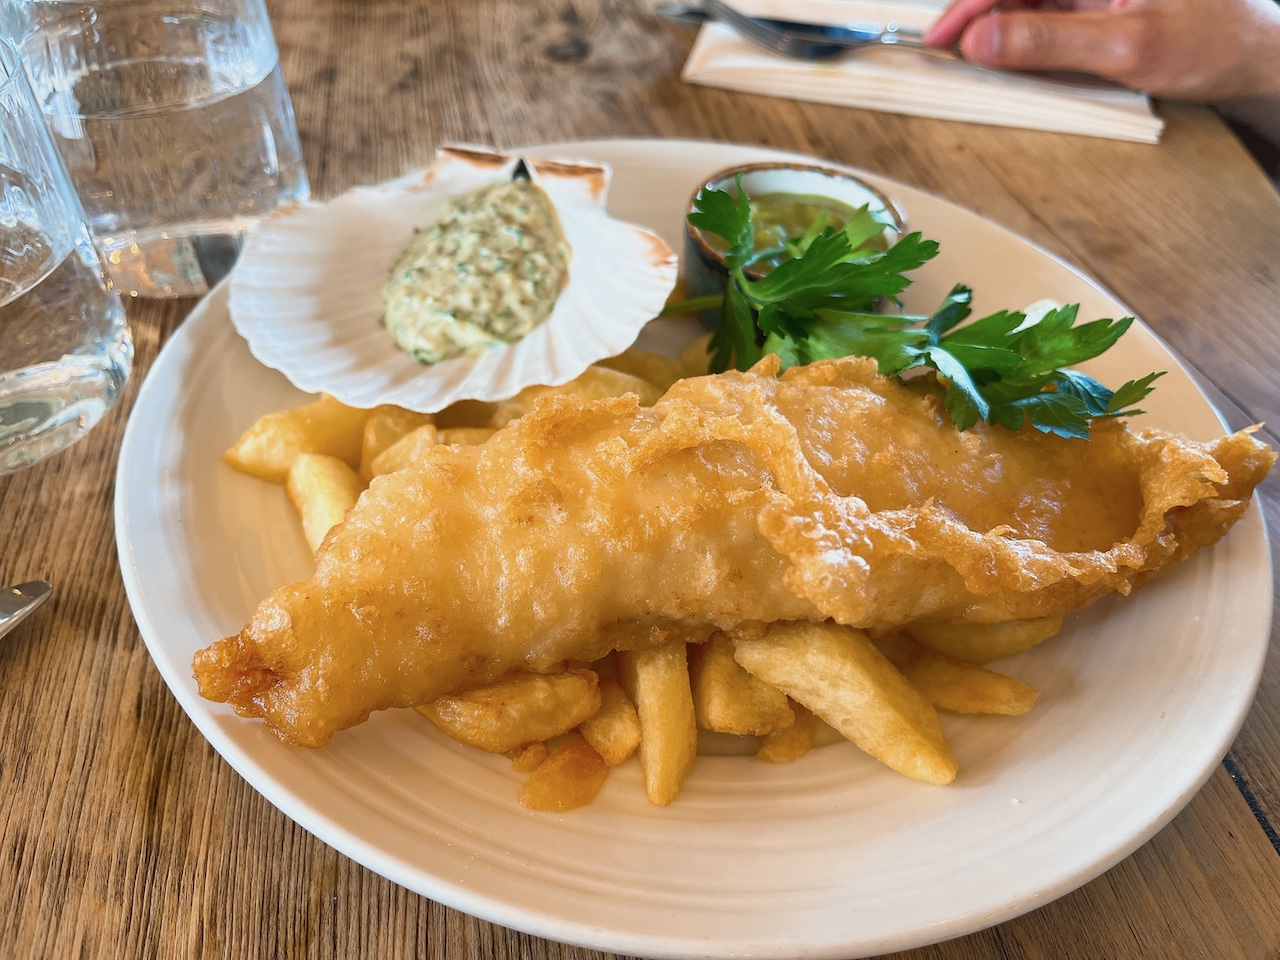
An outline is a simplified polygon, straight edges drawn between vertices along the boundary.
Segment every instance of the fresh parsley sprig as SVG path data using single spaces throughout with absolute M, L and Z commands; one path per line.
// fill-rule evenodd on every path
M 936 256 L 938 244 L 912 232 L 884 251 L 872 243 L 887 225 L 864 208 L 839 230 L 820 218 L 802 237 L 788 243 L 787 258 L 762 277 L 747 272 L 758 259 L 749 199 L 738 181 L 736 195 L 711 189 L 701 191 L 687 220 L 693 225 L 722 238 L 729 247 L 724 259 L 729 279 L 724 295 L 672 305 L 666 312 L 719 307 L 719 322 L 710 344 L 712 372 L 749 368 L 765 354 L 776 353 L 787 366 L 853 354 L 876 358 L 882 374 L 899 377 L 915 368 L 932 368 L 945 386 L 944 402 L 954 424 L 963 431 L 981 420 L 1016 430 L 1028 424 L 1043 432 L 1087 439 L 1091 419 L 1142 413 L 1136 407 L 1162 373 L 1152 373 L 1112 391 L 1084 373 L 1068 368 L 1107 351 L 1129 327 L 1133 318 L 1076 324 L 1077 306 L 1057 307 L 1032 318 L 1019 311 L 1002 311 L 961 326 L 971 313 L 972 291 L 958 284 L 929 318 L 877 313 L 877 305 L 885 300 L 899 305 L 898 296 L 911 282 L 907 274 Z

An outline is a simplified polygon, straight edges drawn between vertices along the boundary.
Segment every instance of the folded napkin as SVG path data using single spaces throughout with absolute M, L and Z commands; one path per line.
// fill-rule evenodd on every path
M 976 69 L 964 63 L 899 48 L 873 46 L 833 60 L 809 62 L 788 59 L 751 44 L 722 23 L 704 24 L 681 76 L 687 82 L 794 99 L 825 102 L 896 113 L 1156 143 L 1164 126 L 1144 94 L 1117 88 L 1102 88 Z M 897 22 L 902 28 L 925 29 L 946 4 L 940 0 L 735 0 L 733 6 L 752 16 L 824 24 Z

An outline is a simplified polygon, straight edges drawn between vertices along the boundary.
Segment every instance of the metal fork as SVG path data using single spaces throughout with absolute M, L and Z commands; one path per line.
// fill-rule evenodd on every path
M 844 54 L 854 49 L 878 45 L 897 45 L 954 58 L 956 54 L 924 45 L 922 32 L 900 27 L 895 21 L 885 25 L 856 23 L 837 26 L 829 26 L 753 17 L 743 14 L 720 0 L 704 0 L 697 6 L 675 3 L 663 4 L 656 9 L 664 17 L 686 23 L 702 23 L 712 19 L 730 25 L 745 38 L 761 46 L 793 59 L 810 60 L 827 59 Z
M 52 591 L 51 585 L 43 581 L 32 581 L 0 590 L 0 636 L 4 635 L 15 627 L 47 600 Z
M 933 47 L 923 43 L 923 32 L 902 27 L 892 20 L 886 24 L 856 23 L 834 26 L 752 17 L 742 13 L 720 0 L 702 0 L 697 6 L 677 2 L 665 3 L 656 8 L 660 16 L 681 22 L 699 24 L 712 20 L 721 21 L 732 27 L 747 40 L 792 59 L 811 61 L 828 59 L 874 47 L 898 47 L 910 49 L 917 53 L 963 64 L 969 69 L 1009 76 L 1011 72 L 981 65 L 965 59 L 958 50 Z M 1120 89 L 1119 85 L 1092 75 L 1066 72 L 1036 73 L 1012 72 L 1018 77 L 1042 82 L 1095 89 Z

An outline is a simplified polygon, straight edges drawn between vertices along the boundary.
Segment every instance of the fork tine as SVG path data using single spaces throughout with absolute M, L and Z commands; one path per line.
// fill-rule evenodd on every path
M 769 23 L 743 14 L 721 0 L 702 0 L 702 10 L 711 18 L 722 21 L 734 28 L 740 35 L 759 46 L 770 49 L 786 57 L 803 60 L 816 60 L 827 59 L 846 53 L 852 46 L 848 43 L 831 42 L 802 36 L 774 26 Z

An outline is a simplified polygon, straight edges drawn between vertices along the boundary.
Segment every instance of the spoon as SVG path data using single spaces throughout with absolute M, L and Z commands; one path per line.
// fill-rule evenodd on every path
M 5 635 L 26 618 L 48 599 L 52 591 L 52 585 L 44 581 L 31 581 L 0 590 L 0 636 Z

